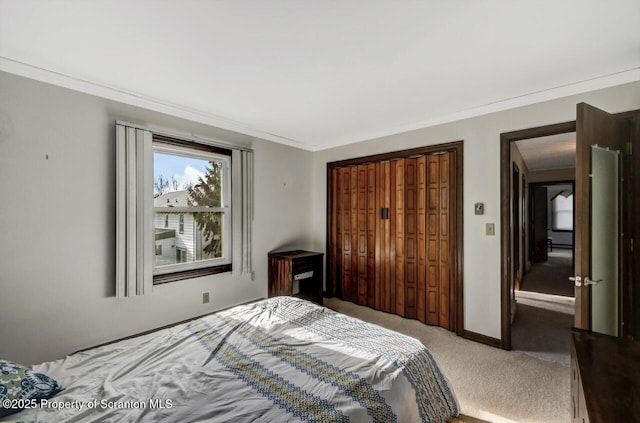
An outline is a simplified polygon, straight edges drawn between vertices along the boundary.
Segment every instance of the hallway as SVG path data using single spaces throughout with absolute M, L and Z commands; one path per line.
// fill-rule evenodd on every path
M 568 278 L 572 276 L 574 271 L 572 260 L 572 249 L 556 248 L 549 252 L 547 261 L 533 264 L 521 283 L 520 290 L 540 293 L 570 297 L 574 297 L 574 285 Z
M 549 253 L 548 261 L 534 264 L 524 280 L 520 291 L 515 292 L 517 306 L 515 317 L 512 327 L 512 349 L 548 361 L 558 362 L 569 367 L 570 361 L 570 335 L 574 320 L 574 287 L 569 278 L 573 272 L 571 249 L 556 249 Z

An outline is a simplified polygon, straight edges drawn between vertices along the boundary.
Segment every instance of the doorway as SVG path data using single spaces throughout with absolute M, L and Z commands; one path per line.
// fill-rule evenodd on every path
M 562 133 L 522 138 L 510 144 L 511 170 L 511 189 L 510 193 L 511 213 L 510 235 L 512 256 L 511 335 L 512 349 L 543 359 L 568 365 L 570 358 L 570 333 L 574 318 L 574 289 L 569 279 L 573 273 L 574 242 L 573 231 L 574 218 L 573 205 L 576 154 L 575 131 Z
M 502 348 L 510 350 L 512 346 L 512 325 L 515 321 L 517 312 L 516 279 L 522 278 L 522 284 L 526 286 L 527 278 L 532 279 L 531 271 L 534 258 L 546 260 L 547 247 L 546 240 L 547 228 L 545 222 L 536 222 L 536 216 L 531 199 L 535 194 L 534 188 L 536 183 L 546 181 L 535 179 L 546 173 L 547 181 L 571 180 L 575 178 L 575 170 L 559 170 L 575 168 L 575 146 L 571 153 L 564 155 L 564 165 L 551 159 L 554 150 L 558 153 L 561 144 L 570 144 L 571 134 L 576 132 L 576 123 L 573 121 L 501 134 L 501 163 L 502 173 L 501 182 L 502 202 L 501 207 L 503 216 L 511 216 L 501 221 L 501 246 L 503 258 L 502 297 Z M 530 230 L 536 227 L 542 229 L 539 237 L 544 236 L 545 242 L 540 251 L 536 251 L 534 234 Z M 514 162 L 518 167 L 521 174 L 520 180 L 527 183 L 517 183 L 512 171 Z M 518 141 L 524 141 L 519 148 L 530 151 L 527 165 L 517 144 Z M 515 203 L 524 204 L 518 214 L 515 209 Z M 522 269 L 522 276 L 515 273 L 516 269 Z M 515 234 L 525 233 L 523 237 Z M 540 297 L 531 300 L 540 301 Z M 535 170 L 529 172 L 529 167 Z M 538 213 L 538 218 L 544 214 Z M 515 239 L 518 245 L 514 246 Z M 570 308 L 571 304 L 563 309 Z M 566 161 L 571 163 L 568 167 Z M 518 252 L 524 250 L 524 254 Z
M 501 346 L 505 349 L 512 349 L 512 323 L 515 313 L 513 250 L 514 230 L 520 229 L 519 223 L 512 221 L 512 178 L 511 169 L 513 145 L 522 140 L 576 132 L 575 143 L 576 158 L 575 173 L 574 270 L 572 279 L 575 286 L 574 328 L 597 330 L 599 316 L 614 315 L 612 336 L 636 336 L 640 329 L 640 313 L 634 313 L 638 278 L 634 277 L 638 253 L 633 250 L 633 237 L 640 237 L 635 220 L 638 200 L 633 196 L 637 191 L 638 158 L 632 152 L 640 141 L 640 110 L 611 114 L 581 102 L 577 107 L 577 120 L 563 123 L 501 134 L 501 243 L 502 259 L 501 282 L 502 329 Z M 600 299 L 605 300 L 606 309 L 599 309 Z M 600 262 L 603 256 L 607 257 L 604 268 Z M 536 181 L 528 179 L 530 185 Z M 603 248 L 608 254 L 602 255 Z M 603 183 L 603 188 L 596 187 Z
M 574 298 L 575 294 L 573 285 L 568 282 L 573 273 L 575 255 L 574 240 L 574 224 L 575 220 L 574 205 L 574 196 L 575 184 L 574 180 L 539 182 L 531 183 L 528 188 L 529 194 L 526 199 L 527 205 L 530 211 L 531 220 L 522 227 L 528 232 L 528 249 L 530 253 L 526 264 L 528 268 L 526 277 L 517 290 L 521 291 Z M 535 143 L 540 139 L 531 139 L 517 142 L 517 147 L 523 143 Z M 574 132 L 563 135 L 567 138 L 575 136 Z M 564 173 L 568 175 L 572 169 L 567 169 Z

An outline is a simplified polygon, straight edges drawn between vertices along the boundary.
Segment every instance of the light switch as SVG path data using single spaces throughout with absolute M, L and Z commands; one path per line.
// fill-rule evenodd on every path
M 493 223 L 486 223 L 486 235 L 489 236 L 494 236 L 495 234 L 495 224 Z

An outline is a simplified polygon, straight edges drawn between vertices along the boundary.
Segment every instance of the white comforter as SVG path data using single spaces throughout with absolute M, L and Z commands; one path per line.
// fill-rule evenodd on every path
M 412 422 L 416 421 L 443 422 L 458 413 L 458 406 L 449 385 L 426 348 L 415 339 L 345 316 L 296 298 L 277 297 L 232 309 L 147 335 L 72 355 L 67 358 L 34 366 L 34 370 L 48 374 L 65 386 L 65 390 L 37 408 L 26 410 L 5 419 L 56 422 L 278 422 L 293 421 Z

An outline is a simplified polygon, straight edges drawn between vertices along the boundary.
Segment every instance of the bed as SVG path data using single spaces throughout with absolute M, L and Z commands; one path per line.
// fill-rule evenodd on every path
M 277 297 L 245 305 L 239 306 L 163 330 L 74 354 L 63 359 L 34 366 L 32 371 L 47 375 L 65 388 L 37 406 L 0 419 L 58 422 L 272 422 L 298 421 L 319 422 L 444 422 L 458 414 L 458 405 L 450 385 L 427 349 L 415 339 L 338 313 L 295 297 Z

